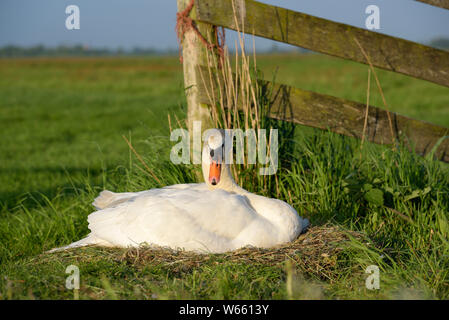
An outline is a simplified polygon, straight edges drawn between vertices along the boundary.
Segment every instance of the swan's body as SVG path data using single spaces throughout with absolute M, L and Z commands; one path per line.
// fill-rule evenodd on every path
M 256 195 L 239 187 L 230 176 L 228 166 L 219 167 L 222 173 L 218 177 L 217 185 L 208 183 L 206 176 L 212 176 L 203 160 L 203 167 L 206 183 L 194 184 L 179 184 L 163 188 L 133 193 L 115 193 L 104 190 L 92 204 L 99 210 L 87 216 L 91 232 L 87 237 L 66 247 L 53 249 L 55 251 L 89 245 L 124 247 L 136 247 L 144 244 L 183 249 L 191 251 L 220 253 L 237 249 L 245 246 L 270 247 L 294 240 L 308 225 L 308 221 L 302 219 L 292 207 L 285 202 Z

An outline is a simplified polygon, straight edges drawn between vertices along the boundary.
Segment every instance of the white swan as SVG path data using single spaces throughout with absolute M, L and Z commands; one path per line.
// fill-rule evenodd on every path
M 229 166 L 222 161 L 224 150 L 224 139 L 211 135 L 204 145 L 202 156 L 202 169 L 205 183 L 193 184 L 181 184 L 134 193 L 115 193 L 105 190 L 92 203 L 98 210 L 88 216 L 89 228 L 92 232 L 85 238 L 64 247 L 51 250 L 51 252 L 89 245 L 116 247 L 136 247 L 143 244 L 154 245 L 199 252 L 219 253 L 234 250 L 246 246 L 271 247 L 294 240 L 308 225 L 308 219 L 302 219 L 290 205 L 278 199 L 272 199 L 250 193 L 237 185 L 232 177 Z

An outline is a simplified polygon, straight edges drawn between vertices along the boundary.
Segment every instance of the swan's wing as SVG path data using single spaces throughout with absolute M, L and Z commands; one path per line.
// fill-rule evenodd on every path
M 282 243 L 289 242 L 295 239 L 300 234 L 302 230 L 306 228 L 308 222 L 301 218 L 293 207 L 287 203 L 279 199 L 269 198 L 253 194 L 249 194 L 248 197 L 250 203 L 258 214 L 263 217 L 272 222 L 275 227 L 276 233 L 274 234 L 272 240 L 277 238 L 276 243 Z M 267 244 L 266 246 L 272 246 Z
M 260 218 L 249 203 L 246 197 L 221 190 L 210 191 L 200 186 L 190 188 L 170 188 L 154 189 L 143 192 L 114 207 L 110 207 L 93 213 L 88 217 L 89 227 L 94 235 L 104 240 L 119 246 L 134 246 L 144 243 L 183 248 L 190 250 L 202 250 L 220 252 L 234 249 L 234 240 L 250 225 L 260 222 Z
M 179 184 L 167 186 L 162 188 L 163 189 L 186 189 L 195 190 L 199 191 L 208 190 L 208 189 L 205 183 L 189 183 L 187 184 Z
M 104 209 L 108 207 L 112 207 L 124 202 L 128 201 L 130 199 L 143 194 L 152 194 L 156 189 L 149 190 L 137 192 L 133 192 L 117 193 L 106 190 L 102 191 L 97 198 L 95 198 L 92 204 L 97 210 Z M 199 191 L 208 189 L 205 183 L 192 183 L 190 184 L 179 184 L 168 186 L 161 189 L 184 189 L 188 188 Z

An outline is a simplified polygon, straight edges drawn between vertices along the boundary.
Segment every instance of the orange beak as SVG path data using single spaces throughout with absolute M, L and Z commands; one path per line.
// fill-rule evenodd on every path
M 212 161 L 210 165 L 209 176 L 209 180 L 210 184 L 215 185 L 217 185 L 218 184 L 220 180 L 221 170 L 221 164 L 217 163 L 219 162 Z

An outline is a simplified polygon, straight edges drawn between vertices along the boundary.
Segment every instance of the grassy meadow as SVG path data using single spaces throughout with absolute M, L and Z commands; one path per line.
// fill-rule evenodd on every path
M 308 247 L 291 252 L 282 259 L 266 260 L 261 259 L 247 260 L 229 255 L 211 255 L 200 259 L 191 256 L 163 257 L 155 253 L 139 256 L 134 250 L 87 248 L 49 255 L 45 251 L 80 239 L 88 233 L 86 216 L 93 211 L 92 201 L 103 188 L 118 192 L 143 190 L 178 183 L 195 182 L 195 168 L 183 165 L 175 166 L 169 160 L 170 148 L 168 114 L 174 127 L 176 117 L 182 122 L 186 114 L 182 67 L 177 57 L 164 57 L 0 59 L 0 299 L 73 299 L 74 293 L 65 288 L 66 267 L 73 264 L 79 267 L 81 276 L 80 299 L 322 299 L 449 299 L 449 165 L 410 153 L 401 146 L 396 150 L 367 143 L 361 149 L 359 141 L 323 131 L 298 126 L 294 128 L 294 148 L 290 154 L 281 155 L 287 164 L 277 172 L 277 188 L 261 189 L 247 180 L 243 186 L 253 192 L 287 201 L 302 215 L 310 219 L 313 227 L 307 239 L 323 237 L 323 241 Z M 365 103 L 368 67 L 358 64 L 320 55 L 289 54 L 257 55 L 257 65 L 266 79 Z M 381 70 L 377 71 L 390 110 L 418 119 L 449 127 L 449 92 L 447 88 Z M 369 290 L 365 288 L 366 268 L 376 264 L 380 270 L 380 290 Z M 123 137 L 128 139 L 160 181 L 156 182 L 131 151 Z M 348 240 L 338 243 L 338 251 L 323 233 L 337 231 Z M 382 100 L 372 80 L 370 104 L 382 107 Z

